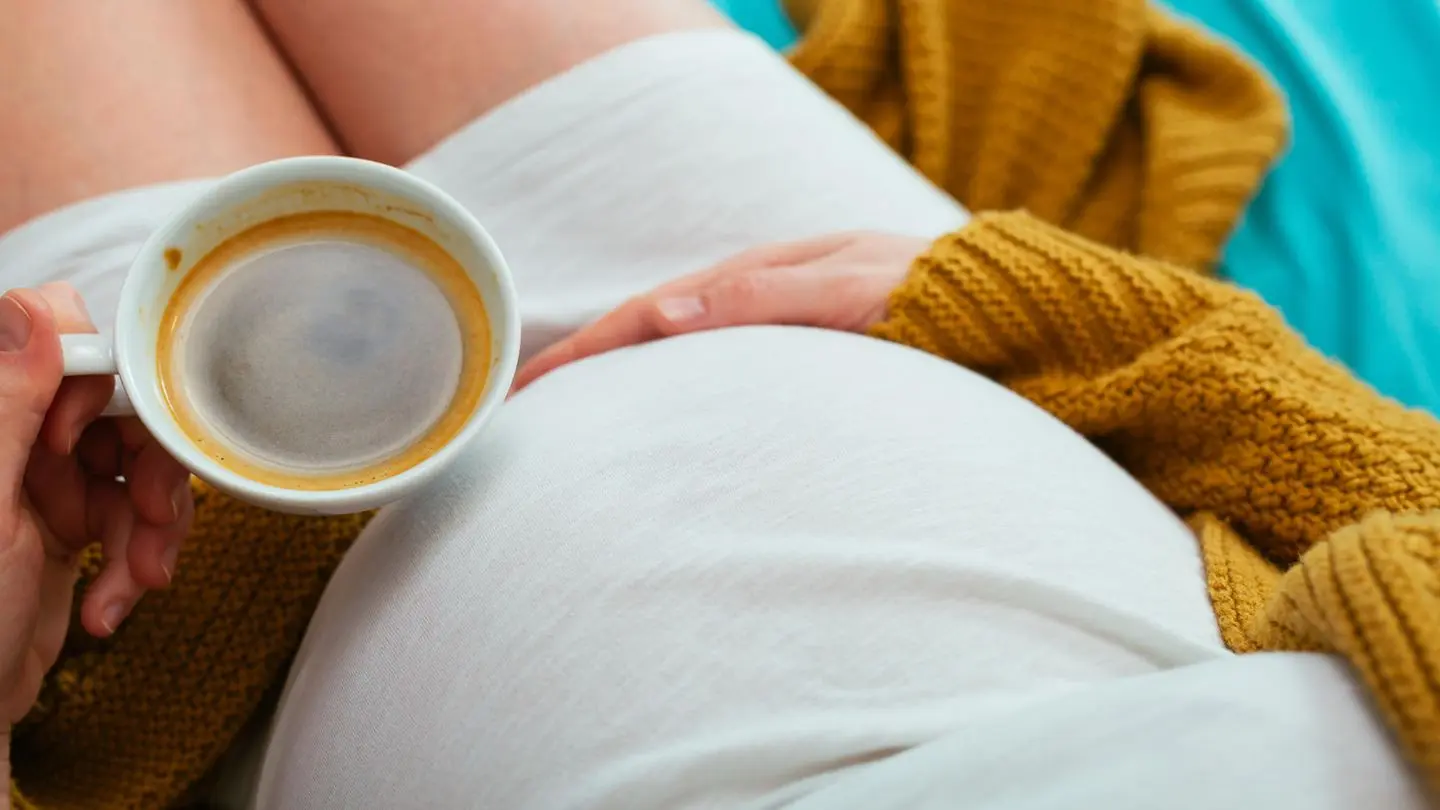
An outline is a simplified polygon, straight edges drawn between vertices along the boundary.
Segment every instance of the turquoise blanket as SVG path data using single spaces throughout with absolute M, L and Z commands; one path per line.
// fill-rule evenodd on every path
M 1345 363 L 1386 394 L 1440 414 L 1440 160 L 1440 1 L 1425 0 L 1167 0 L 1169 8 L 1230 40 L 1264 67 L 1285 90 L 1294 120 L 1293 145 L 1268 179 L 1224 252 L 1221 271 L 1238 283 L 1258 291 L 1318 348 Z M 775 0 L 713 0 L 742 25 L 783 49 L 796 37 Z
M 730 16 L 738 25 L 763 38 L 774 48 L 783 49 L 792 44 L 796 39 L 797 34 L 781 7 L 781 0 L 712 0 L 715 6 Z

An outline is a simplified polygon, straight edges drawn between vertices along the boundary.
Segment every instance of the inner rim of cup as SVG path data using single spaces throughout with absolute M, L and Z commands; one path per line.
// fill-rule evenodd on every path
M 504 400 L 518 357 L 518 326 L 513 287 L 499 251 L 478 223 L 452 199 L 420 180 L 390 167 L 349 158 L 292 158 L 263 165 L 227 177 L 168 226 L 155 233 L 140 252 L 125 285 L 116 331 L 122 379 L 138 413 L 169 451 L 204 479 L 243 498 L 292 506 L 321 505 L 326 512 L 359 509 L 445 464 Z M 166 305 L 171 295 L 199 260 L 228 239 L 266 220 L 308 211 L 350 211 L 380 216 L 420 232 L 460 262 L 481 294 L 489 317 L 491 330 L 488 387 L 464 428 L 444 447 L 412 468 L 371 484 L 332 490 L 289 489 L 247 479 L 208 458 L 174 422 L 161 394 L 155 369 L 155 350 Z

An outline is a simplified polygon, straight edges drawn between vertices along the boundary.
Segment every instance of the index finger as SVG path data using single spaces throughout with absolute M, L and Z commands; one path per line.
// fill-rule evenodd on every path
M 28 290 L 15 290 L 0 296 L 0 521 L 11 518 L 17 509 L 29 457 L 62 376 L 60 349 L 54 317 L 47 302 L 38 293 Z
M 764 245 L 740 252 L 706 269 L 669 282 L 644 295 L 632 299 L 600 319 L 536 354 L 518 371 L 511 390 L 512 395 L 540 377 L 566 364 L 609 351 L 685 332 L 677 323 L 698 314 L 694 312 L 667 312 L 664 306 L 684 301 L 688 293 L 705 287 L 724 277 L 745 274 L 758 270 L 794 266 L 818 260 L 856 241 L 856 233 L 839 233 L 805 240 Z
M 38 439 L 31 452 L 26 477 L 32 503 L 53 534 L 74 552 L 90 542 L 86 526 L 88 476 L 72 452 L 85 428 L 98 416 L 113 392 L 112 377 L 64 377 L 46 411 Z M 81 299 L 69 284 L 53 283 L 40 286 L 35 292 L 49 307 L 56 327 L 60 333 L 93 333 L 95 329 Z
M 114 394 L 114 379 L 108 376 L 73 376 L 64 379 L 46 416 L 41 435 L 44 446 L 57 455 L 69 455 L 85 428 L 98 417 Z M 39 291 L 50 306 L 60 333 L 96 333 L 96 329 L 82 299 L 72 286 L 64 283 L 51 283 L 40 286 Z
M 666 336 L 665 328 L 671 322 L 657 316 L 657 310 L 648 296 L 630 301 L 572 335 L 554 344 L 532 357 L 519 371 L 512 386 L 512 393 L 521 390 L 540 377 L 564 365 L 598 354 Z

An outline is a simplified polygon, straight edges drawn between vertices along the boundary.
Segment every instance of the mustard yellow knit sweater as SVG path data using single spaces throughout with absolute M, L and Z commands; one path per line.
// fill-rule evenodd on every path
M 1283 141 L 1283 107 L 1262 78 L 1235 55 L 1135 0 L 795 0 L 791 11 L 807 32 L 794 64 L 868 123 L 913 164 L 976 211 L 1026 209 L 1032 213 L 984 214 L 963 231 L 939 240 L 893 297 L 889 317 L 874 333 L 978 369 L 1038 403 L 1101 446 L 1194 527 L 1207 564 L 1210 590 L 1223 639 L 1234 650 L 1315 650 L 1342 654 L 1351 664 L 1417 769 L 1440 785 L 1440 535 L 1440 430 L 1437 421 L 1387 402 L 1309 349 L 1257 298 L 1194 272 L 1207 266 Z M 183 803 L 283 673 L 325 583 L 365 518 L 305 519 L 264 513 L 197 486 L 197 524 L 170 591 L 147 597 L 116 637 L 103 643 L 74 631 L 33 715 L 15 732 L 13 793 L 18 805 L 45 808 L 157 808 Z

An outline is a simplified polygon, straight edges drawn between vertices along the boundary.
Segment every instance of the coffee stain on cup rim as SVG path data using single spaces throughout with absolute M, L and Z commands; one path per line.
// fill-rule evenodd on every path
M 163 253 L 164 260 L 169 270 L 174 271 L 178 269 L 183 259 L 183 253 L 178 247 L 170 246 L 165 249 Z

